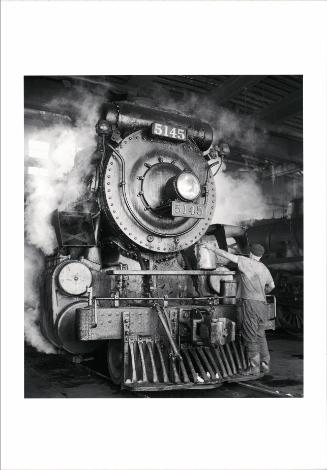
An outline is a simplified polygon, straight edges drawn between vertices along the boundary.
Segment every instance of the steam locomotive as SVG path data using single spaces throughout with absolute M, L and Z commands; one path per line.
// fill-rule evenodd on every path
M 68 210 L 53 213 L 52 222 L 56 232 L 58 247 L 53 255 L 48 257 L 42 292 L 42 333 L 58 348 L 78 357 L 91 356 L 101 344 L 107 347 L 106 358 L 109 376 L 114 383 L 133 390 L 163 390 L 219 387 L 224 381 L 238 381 L 240 372 L 248 368 L 248 357 L 238 334 L 235 298 L 235 273 L 222 259 L 218 266 L 204 262 L 203 241 L 227 249 L 228 237 L 238 237 L 238 227 L 211 224 L 216 204 L 213 166 L 217 168 L 229 149 L 225 143 L 212 147 L 213 132 L 209 124 L 184 115 L 141 106 L 126 101 L 106 105 L 96 126 L 98 146 L 91 159 L 84 192 Z M 275 304 L 269 302 L 267 310 L 267 328 L 274 328 Z
M 303 335 L 303 198 L 292 199 L 288 205 L 286 216 L 280 218 L 266 219 L 257 221 L 249 226 L 246 232 L 247 239 L 251 243 L 261 243 L 265 248 L 265 253 L 262 262 L 268 266 L 274 278 L 276 287 L 274 292 L 277 299 L 277 322 L 279 326 L 292 334 L 299 335 Z

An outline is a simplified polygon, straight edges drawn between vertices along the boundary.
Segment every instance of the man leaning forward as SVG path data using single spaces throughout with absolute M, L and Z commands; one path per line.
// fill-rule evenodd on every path
M 238 265 L 239 275 L 236 293 L 238 308 L 240 332 L 247 351 L 250 365 L 249 369 L 240 374 L 246 377 L 251 377 L 255 378 L 262 373 L 269 373 L 270 363 L 270 356 L 265 333 L 265 325 L 267 308 L 266 299 L 266 295 L 274 289 L 275 285 L 272 276 L 268 269 L 260 260 L 264 253 L 264 247 L 259 244 L 254 244 L 250 246 L 250 253 L 249 258 L 244 256 L 239 256 L 218 248 L 213 249 L 207 245 L 207 249 L 214 252 L 217 256 L 221 256 Z

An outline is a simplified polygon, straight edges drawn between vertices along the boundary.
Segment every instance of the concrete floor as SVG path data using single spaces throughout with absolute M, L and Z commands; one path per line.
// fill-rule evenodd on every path
M 36 352 L 33 348 L 26 346 L 25 351 L 25 398 L 82 398 L 151 397 L 200 397 L 217 398 L 232 397 L 236 398 L 253 397 L 262 397 L 262 393 L 238 384 L 225 384 L 215 390 L 196 390 L 152 393 L 144 392 L 134 393 L 123 391 L 118 387 L 111 384 L 106 378 L 99 375 L 84 365 L 71 363 L 65 355 L 47 355 Z M 273 392 L 278 391 L 282 396 L 303 397 L 303 341 L 281 332 L 268 332 L 268 341 L 271 354 L 271 373 L 261 379 L 248 383 L 255 386 L 264 387 Z

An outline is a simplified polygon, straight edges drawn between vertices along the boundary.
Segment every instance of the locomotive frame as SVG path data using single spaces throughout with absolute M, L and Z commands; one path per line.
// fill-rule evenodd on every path
M 73 355 L 86 356 L 94 353 L 98 346 L 106 342 L 108 371 L 113 382 L 134 390 L 160 390 L 219 387 L 224 381 L 239 381 L 245 379 L 239 374 L 249 366 L 245 350 L 238 332 L 234 272 L 226 267 L 208 270 L 198 269 L 196 253 L 206 238 L 226 249 L 226 233 L 232 229 L 222 225 L 210 226 L 215 206 L 215 187 L 212 167 L 220 163 L 226 151 L 226 145 L 217 146 L 213 155 L 207 153 L 212 143 L 212 131 L 209 125 L 186 116 L 134 105 L 130 103 L 115 103 L 107 106 L 97 125 L 98 147 L 88 179 L 89 184 L 84 196 L 66 211 L 56 211 L 53 217 L 59 247 L 54 255 L 48 258 L 42 293 L 42 332 L 57 347 Z M 188 140 L 154 135 L 152 130 L 155 123 L 162 123 L 163 129 L 183 129 Z M 270 302 L 267 306 L 267 328 L 274 328 L 276 305 L 274 297 L 269 295 Z M 173 206 L 177 204 L 187 204 L 195 210 L 189 214 L 176 215 Z M 205 215 L 195 217 L 196 207 L 205 207 Z M 209 281 L 216 277 L 218 281 L 216 289 Z M 208 164 L 212 156 L 219 157 L 213 164 Z

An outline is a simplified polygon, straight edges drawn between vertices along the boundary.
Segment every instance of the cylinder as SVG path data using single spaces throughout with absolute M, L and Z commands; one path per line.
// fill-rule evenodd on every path
M 188 133 L 188 137 L 195 141 L 199 148 L 203 151 L 208 150 L 212 144 L 213 136 L 213 132 L 211 126 L 207 123 L 188 116 L 152 108 L 142 106 L 127 102 L 119 102 L 115 103 L 111 103 L 106 106 L 105 114 L 104 118 L 113 126 L 124 132 L 127 131 L 133 132 L 142 128 L 151 126 L 154 122 L 163 123 L 170 126 L 186 128 Z

